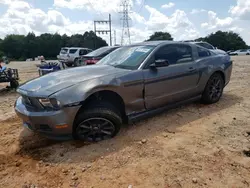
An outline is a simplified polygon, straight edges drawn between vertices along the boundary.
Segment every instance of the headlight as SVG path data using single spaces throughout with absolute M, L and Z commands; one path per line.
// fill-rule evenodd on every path
M 54 98 L 49 98 L 51 99 L 47 98 L 42 98 L 44 99 L 39 99 L 39 101 L 43 107 L 48 108 L 59 109 L 60 107 L 60 101 L 58 101 L 58 100 Z

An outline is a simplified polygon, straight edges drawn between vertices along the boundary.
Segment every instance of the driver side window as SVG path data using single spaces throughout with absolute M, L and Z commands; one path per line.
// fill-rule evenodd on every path
M 188 63 L 192 61 L 193 60 L 192 53 L 192 49 L 190 46 L 186 45 L 170 44 L 171 45 L 167 45 L 159 49 L 155 54 L 155 60 L 166 60 L 170 66 L 171 65 L 184 63 Z

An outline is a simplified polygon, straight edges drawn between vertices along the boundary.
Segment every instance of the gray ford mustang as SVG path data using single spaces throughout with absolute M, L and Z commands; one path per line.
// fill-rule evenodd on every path
M 221 98 L 224 88 L 229 82 L 232 69 L 232 62 L 228 55 L 214 53 L 202 47 L 189 43 L 162 41 L 151 41 L 132 45 L 119 48 L 101 60 L 95 65 L 69 69 L 52 73 L 30 81 L 20 86 L 18 90 L 21 96 L 17 100 L 15 104 L 15 110 L 17 114 L 23 121 L 25 127 L 35 132 L 57 139 L 75 138 L 90 141 L 97 141 L 113 137 L 118 133 L 122 124 L 160 111 L 180 104 L 187 101 L 201 99 L 201 101 L 208 104 L 215 103 Z

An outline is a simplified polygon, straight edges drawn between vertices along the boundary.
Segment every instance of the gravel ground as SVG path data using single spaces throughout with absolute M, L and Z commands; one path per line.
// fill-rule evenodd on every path
M 17 96 L 16 92 L 3 90 L 0 93 L 0 118 L 1 122 L 0 131 L 0 187 L 84 187 L 108 187 L 117 187 L 132 188 L 158 187 L 162 188 L 173 187 L 250 187 L 250 102 L 250 55 L 240 57 L 233 57 L 234 65 L 231 82 L 226 88 L 221 101 L 213 105 L 205 105 L 194 103 L 177 108 L 137 123 L 133 125 L 124 126 L 119 135 L 113 139 L 91 144 L 75 141 L 57 142 L 46 139 L 23 129 L 20 121 L 13 112 L 13 104 Z M 22 82 L 38 76 L 34 62 L 11 62 L 10 66 L 19 69 Z

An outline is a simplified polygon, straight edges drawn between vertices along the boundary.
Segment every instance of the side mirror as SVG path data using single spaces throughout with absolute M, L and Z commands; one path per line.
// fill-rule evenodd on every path
M 150 65 L 151 68 L 164 67 L 170 66 L 169 65 L 169 64 L 168 60 L 164 59 L 158 59 L 157 61 L 156 59 L 154 63 Z

